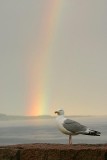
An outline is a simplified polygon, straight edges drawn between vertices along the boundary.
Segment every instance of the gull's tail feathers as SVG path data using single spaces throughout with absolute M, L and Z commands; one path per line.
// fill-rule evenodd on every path
M 95 136 L 100 136 L 101 132 L 93 130 L 90 130 L 88 134 L 86 135 Z
M 100 136 L 101 134 L 101 132 L 89 129 L 85 130 L 87 131 L 80 132 L 80 134 L 93 136 Z

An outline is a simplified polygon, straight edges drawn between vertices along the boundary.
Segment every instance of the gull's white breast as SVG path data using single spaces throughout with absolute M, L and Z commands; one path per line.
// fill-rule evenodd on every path
M 72 133 L 64 128 L 63 125 L 64 120 L 65 120 L 67 119 L 61 116 L 59 116 L 56 118 L 57 126 L 62 133 L 63 131 L 63 133 L 68 135 L 72 134 Z

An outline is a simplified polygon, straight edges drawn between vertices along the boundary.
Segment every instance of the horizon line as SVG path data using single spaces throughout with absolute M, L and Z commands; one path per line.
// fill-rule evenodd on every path
M 44 116 L 48 116 L 55 117 L 57 116 L 49 114 L 45 114 L 33 115 L 19 115 L 13 114 L 15 115 L 12 114 L 0 113 L 0 115 L 9 116 L 20 116 L 29 117 L 33 117 Z M 77 115 L 75 114 L 71 115 L 65 115 L 68 116 L 107 116 L 107 114 L 96 114 L 98 115 L 92 114 L 82 114 L 84 115 L 80 114 Z

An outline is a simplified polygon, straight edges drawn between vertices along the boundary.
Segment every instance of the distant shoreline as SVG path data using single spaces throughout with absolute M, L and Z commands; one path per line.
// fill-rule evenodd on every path
M 56 117 L 57 116 L 46 115 L 32 116 L 26 116 L 14 115 L 10 115 L 0 114 L 0 120 L 29 120 L 42 119 L 52 119 Z M 107 116 L 107 115 L 72 115 L 70 116 L 71 115 L 65 117 L 76 117 L 80 118 L 85 117 L 96 117 L 100 116 L 101 117 L 102 116 L 103 117 Z

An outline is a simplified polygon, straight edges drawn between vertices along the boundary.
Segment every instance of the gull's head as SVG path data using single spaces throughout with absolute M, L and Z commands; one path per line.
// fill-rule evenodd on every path
M 61 110 L 55 111 L 55 114 L 60 115 L 64 115 L 64 110 L 60 109 Z

